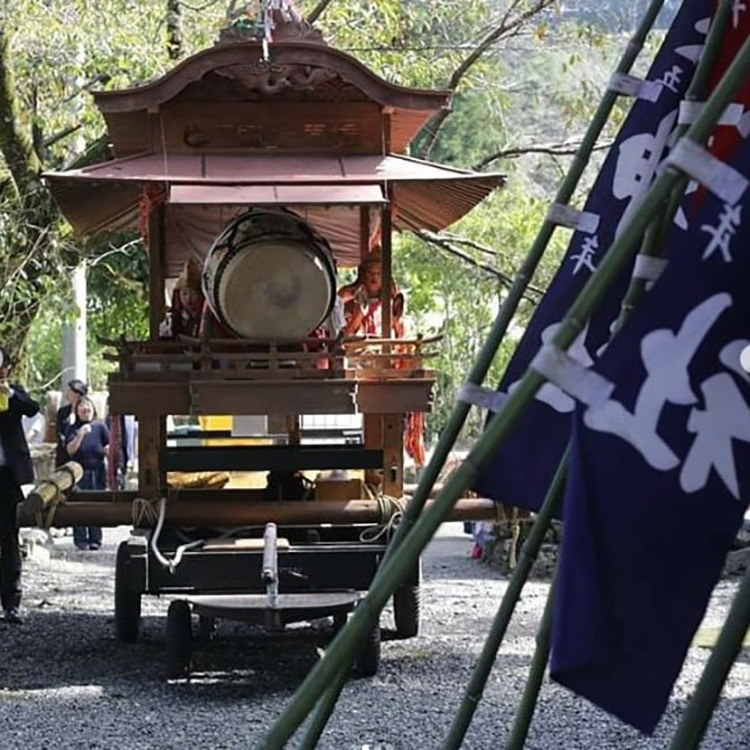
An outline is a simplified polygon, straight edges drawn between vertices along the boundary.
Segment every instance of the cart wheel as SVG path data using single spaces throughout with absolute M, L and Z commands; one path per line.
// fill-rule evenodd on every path
M 186 678 L 190 671 L 191 643 L 192 639 L 191 614 L 189 603 L 183 600 L 175 600 L 170 603 L 167 616 L 166 633 L 167 667 L 166 671 L 168 679 Z
M 397 637 L 401 639 L 411 638 L 417 636 L 419 631 L 421 602 L 420 591 L 420 585 L 414 586 L 401 586 L 395 592 L 393 598 L 394 617 Z
M 376 622 L 367 635 L 366 640 L 361 649 L 357 657 L 355 664 L 357 672 L 361 677 L 373 677 L 377 672 L 380 664 L 381 646 L 381 634 L 379 622 Z
M 214 639 L 216 632 L 216 623 L 215 618 L 202 615 L 199 615 L 199 633 L 201 640 L 210 641 Z
M 133 590 L 127 579 L 126 570 L 128 555 L 127 542 L 122 542 L 118 548 L 116 558 L 115 581 L 115 629 L 118 640 L 125 643 L 135 643 L 138 639 L 141 617 L 141 594 Z

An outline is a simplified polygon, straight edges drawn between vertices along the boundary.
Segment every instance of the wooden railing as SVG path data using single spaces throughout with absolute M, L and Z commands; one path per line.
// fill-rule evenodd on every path
M 100 339 L 100 343 L 115 351 L 105 354 L 105 359 L 118 363 L 120 379 L 132 380 L 193 379 L 198 372 L 201 379 L 213 380 L 242 379 L 378 379 L 383 380 L 433 377 L 432 371 L 424 369 L 424 362 L 439 355 L 434 346 L 441 340 L 442 336 L 418 337 L 411 339 L 393 339 L 354 337 L 345 339 L 307 338 L 293 344 L 230 339 L 197 339 L 182 337 L 177 340 L 148 341 Z

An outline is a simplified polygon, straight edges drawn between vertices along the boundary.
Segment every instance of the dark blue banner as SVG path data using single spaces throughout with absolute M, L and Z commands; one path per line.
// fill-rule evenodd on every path
M 658 166 L 668 152 L 671 136 L 676 128 L 679 104 L 692 77 L 709 25 L 713 7 L 712 0 L 692 0 L 684 3 L 647 76 L 648 85 L 641 94 L 648 97 L 636 101 L 606 159 L 584 209 L 598 226 L 575 232 L 563 261 L 547 293 L 535 313 L 499 386 L 499 391 L 508 392 L 521 377 L 542 344 L 550 339 L 570 306 L 597 267 L 600 261 L 654 179 Z M 510 505 L 533 509 L 539 508 L 570 436 L 571 417 L 575 401 L 553 385 L 546 384 L 515 427 L 512 434 L 486 466 L 475 487 L 479 494 Z M 568 352 L 586 366 L 593 363 L 607 342 L 630 276 L 629 269 L 611 291 L 606 302 Z M 685 225 L 682 214 L 678 221 Z
M 687 234 L 674 228 L 668 243 L 670 261 L 663 275 L 592 369 L 616 386 L 608 400 L 597 408 L 577 407 L 573 421 L 572 451 L 565 500 L 565 526 L 554 619 L 551 677 L 645 732 L 652 732 L 663 712 L 693 635 L 700 622 L 750 496 L 750 334 L 750 190 L 736 206 L 705 193 Z M 731 160 L 738 172 L 750 173 L 750 142 L 744 141 Z

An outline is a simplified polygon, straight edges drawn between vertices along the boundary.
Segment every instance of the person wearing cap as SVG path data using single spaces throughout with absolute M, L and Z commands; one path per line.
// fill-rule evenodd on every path
M 16 514 L 17 504 L 23 500 L 21 485 L 32 483 L 34 479 L 33 467 L 22 423 L 22 416 L 32 417 L 39 411 L 39 404 L 18 384 L 9 382 L 13 362 L 5 347 L 0 347 L 0 601 L 7 624 L 16 624 L 21 622 L 19 611 L 22 593 L 21 584 L 21 570 L 22 566 Z
M 69 428 L 75 421 L 75 407 L 81 397 L 86 396 L 88 392 L 88 386 L 82 381 L 78 379 L 69 380 L 65 394 L 67 404 L 59 408 L 56 414 L 56 438 L 57 442 L 55 464 L 59 466 L 69 461 L 70 459 L 67 449 L 67 433 Z

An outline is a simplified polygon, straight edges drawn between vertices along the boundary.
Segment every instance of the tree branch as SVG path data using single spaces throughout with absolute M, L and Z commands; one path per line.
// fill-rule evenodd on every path
M 316 6 L 307 17 L 306 20 L 311 24 L 318 20 L 318 19 L 324 12 L 333 0 L 319 0 Z
M 555 144 L 545 144 L 511 147 L 494 153 L 484 158 L 471 168 L 476 171 L 481 170 L 494 161 L 501 159 L 508 159 L 517 158 L 529 154 L 545 154 L 553 156 L 570 155 L 575 155 L 580 147 L 580 141 L 573 141 L 569 140 L 564 142 Z M 595 151 L 606 150 L 612 145 L 613 141 L 609 140 L 596 145 L 593 149 Z
M 166 43 L 168 56 L 172 60 L 177 60 L 182 56 L 183 50 L 182 11 L 182 3 L 178 0 L 167 0 L 166 19 L 167 38 Z
M 438 236 L 447 241 L 460 245 L 465 245 L 493 258 L 495 258 L 497 254 L 494 249 L 484 246 L 472 240 L 447 232 L 443 232 Z
M 414 233 L 425 242 L 435 246 L 468 264 L 491 275 L 507 288 L 511 286 L 513 282 L 512 278 L 498 269 L 476 260 L 468 254 L 458 248 L 451 242 L 437 234 L 426 230 L 421 230 Z M 524 297 L 533 304 L 537 304 L 544 290 L 529 285 Z M 471 240 L 461 240 L 467 244 L 471 244 Z M 484 252 L 489 251 L 483 247 Z
M 469 54 L 459 65 L 453 73 L 447 88 L 455 92 L 465 76 L 476 62 L 494 45 L 503 38 L 517 34 L 527 21 L 548 7 L 554 4 L 557 0 L 535 0 L 530 7 L 513 17 L 513 13 L 521 6 L 522 0 L 512 0 L 502 17 L 499 23 Z M 428 157 L 440 129 L 452 111 L 447 109 L 436 113 L 423 128 L 427 134 L 415 157 L 424 159 Z

